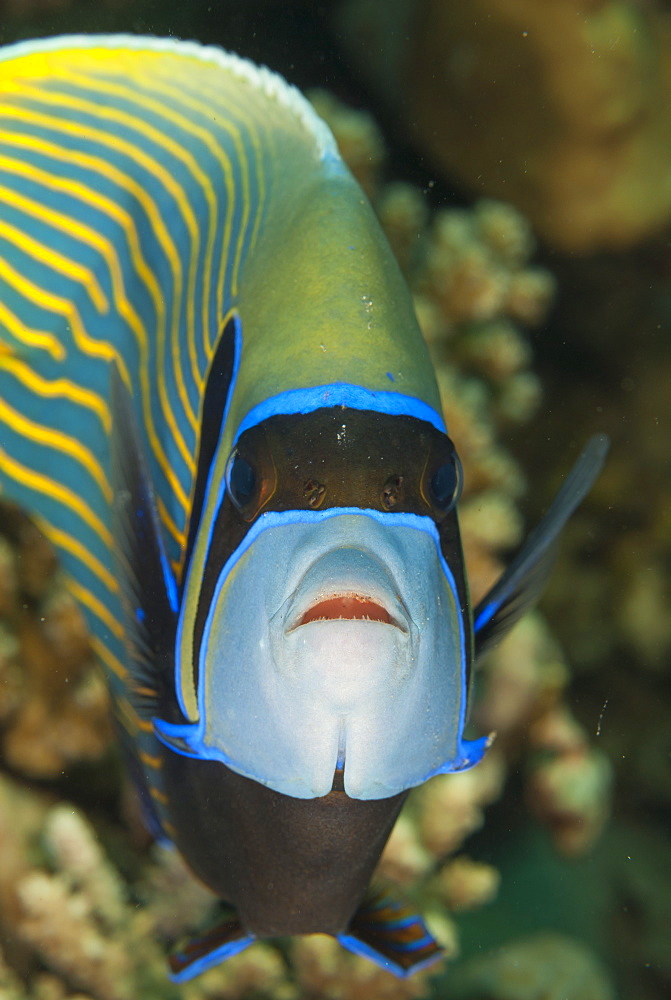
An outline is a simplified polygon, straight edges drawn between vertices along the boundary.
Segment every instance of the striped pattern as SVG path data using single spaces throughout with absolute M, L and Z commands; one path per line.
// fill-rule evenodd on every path
M 108 401 L 110 365 L 115 363 L 132 394 L 150 465 L 170 559 L 178 573 L 183 556 L 197 451 L 201 402 L 209 365 L 226 318 L 235 307 L 246 261 L 257 243 L 272 190 L 276 138 L 267 119 L 286 117 L 314 150 L 329 139 L 313 122 L 303 100 L 278 78 L 235 57 L 189 45 L 129 39 L 74 39 L 17 46 L 0 54 L 0 480 L 4 492 L 38 515 L 38 523 L 59 551 L 73 592 L 86 612 L 98 652 L 108 672 L 118 715 L 131 736 L 139 739 L 139 756 L 146 771 L 160 763 L 149 725 L 138 719 L 126 697 L 123 636 L 110 529 L 109 436 L 112 430 Z M 161 805 L 160 784 L 152 781 L 154 795 Z

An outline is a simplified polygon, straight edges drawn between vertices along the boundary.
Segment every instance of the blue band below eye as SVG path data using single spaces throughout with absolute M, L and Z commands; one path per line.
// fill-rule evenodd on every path
M 370 410 L 386 414 L 411 416 L 429 423 L 438 430 L 445 433 L 446 427 L 442 416 L 431 406 L 420 399 L 397 392 L 375 391 L 350 383 L 333 383 L 326 385 L 290 390 L 268 398 L 251 409 L 243 419 L 236 433 L 236 441 L 245 431 L 272 416 L 292 414 L 305 414 L 324 407 L 344 406 L 360 410 Z

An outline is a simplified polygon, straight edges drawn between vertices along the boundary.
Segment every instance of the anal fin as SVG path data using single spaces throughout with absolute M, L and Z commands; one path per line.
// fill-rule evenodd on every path
M 428 930 L 424 921 L 408 904 L 392 899 L 383 891 L 367 897 L 354 915 L 346 932 L 337 936 L 339 942 L 350 951 L 368 959 L 399 977 L 406 977 L 433 964 L 443 957 L 443 951 Z
M 254 942 L 255 938 L 244 930 L 233 910 L 226 908 L 224 918 L 202 933 L 191 938 L 180 947 L 174 950 L 169 956 L 170 978 L 177 983 L 188 981 L 237 954 Z

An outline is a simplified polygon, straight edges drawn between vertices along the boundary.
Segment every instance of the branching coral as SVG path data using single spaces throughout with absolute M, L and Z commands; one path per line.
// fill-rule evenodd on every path
M 55 555 L 47 541 L 30 520 L 13 505 L 3 503 L 0 512 L 0 741 L 4 758 L 16 772 L 38 778 L 57 777 L 73 762 L 99 759 L 111 744 L 112 732 L 108 714 L 108 701 L 102 678 L 98 675 L 83 618 L 57 570 Z
M 494 951 L 483 958 L 472 960 L 456 973 L 451 992 L 453 1000 L 481 1000 L 484 996 L 490 1000 L 614 1000 L 615 995 L 604 971 L 589 951 L 577 943 L 558 934 L 539 934 Z
M 70 991 L 78 989 L 93 1000 L 134 1000 L 139 996 L 175 997 L 175 990 L 167 979 L 165 964 L 166 941 L 178 937 L 208 914 L 213 902 L 211 894 L 196 884 L 174 852 L 157 849 L 139 884 L 129 886 L 109 860 L 89 823 L 75 807 L 62 803 L 49 808 L 44 806 L 28 829 L 5 830 L 5 847 L 23 862 L 15 871 L 10 894 L 0 913 L 12 912 L 12 934 L 6 956 L 21 969 L 26 979 L 25 996 L 33 1000 L 64 1000 Z M 283 986 L 288 983 L 285 965 L 276 950 L 261 944 L 218 969 L 213 970 L 183 989 L 186 1000 L 223 1000 L 253 995 L 291 999 L 294 991 Z M 21 800 L 21 793 L 4 783 L 6 801 Z M 42 862 L 31 868 L 28 855 L 39 851 Z M 7 972 L 7 979 L 18 988 L 18 978 Z

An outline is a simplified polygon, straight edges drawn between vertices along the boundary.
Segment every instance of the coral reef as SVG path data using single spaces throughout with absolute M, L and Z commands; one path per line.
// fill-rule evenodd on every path
M 615 994 L 603 970 L 588 950 L 575 942 L 555 934 L 540 934 L 491 953 L 483 959 L 472 960 L 459 969 L 452 980 L 450 994 L 454 1000 L 519 1000 L 614 1000 Z
M 0 742 L 2 756 L 7 765 L 24 775 L 37 778 L 56 778 L 75 762 L 99 760 L 112 743 L 106 689 L 96 667 L 83 618 L 57 569 L 55 555 L 44 537 L 27 517 L 14 506 L 3 502 L 0 511 Z
M 74 995 L 102 1000 L 135 1000 L 138 996 L 175 997 L 175 988 L 168 982 L 165 970 L 165 945 L 210 912 L 213 896 L 194 882 L 174 852 L 156 848 L 143 868 L 141 880 L 130 886 L 108 859 L 92 826 L 74 806 L 63 802 L 52 805 L 36 793 L 30 795 L 0 775 L 2 815 L 19 810 L 21 823 L 5 823 L 0 831 L 3 846 L 15 863 L 12 879 L 3 892 L 0 913 L 6 965 L 0 965 L 0 987 L 4 972 L 8 985 L 6 996 L 61 1000 Z M 290 997 L 295 993 L 281 989 L 286 977 L 285 965 L 275 950 L 259 944 L 253 949 L 184 988 L 184 996 L 191 1000 L 245 996 Z M 23 974 L 27 985 L 20 985 L 15 968 Z
M 669 452 L 671 355 L 669 349 L 669 275 L 666 248 L 624 260 L 594 262 L 592 298 L 587 293 L 588 278 L 583 275 L 582 292 L 570 305 L 587 318 L 570 344 L 571 355 L 583 338 L 589 345 L 589 363 L 576 370 L 569 363 L 543 379 L 549 411 L 548 438 L 556 441 L 571 433 L 570 418 L 584 418 L 588 428 L 606 427 L 615 441 L 611 457 L 586 507 L 572 522 L 563 540 L 561 561 L 543 607 L 550 621 L 559 629 L 572 664 L 574 703 L 580 722 L 610 762 L 615 778 L 614 816 L 600 851 L 606 846 L 616 898 L 612 932 L 622 996 L 639 1000 L 662 1000 L 671 992 L 671 967 L 660 939 L 669 940 L 671 883 L 666 863 L 671 805 L 671 691 L 669 614 L 671 551 L 671 470 Z M 603 290 L 623 288 L 631 303 L 625 311 L 616 293 L 610 301 Z M 625 327 L 607 322 L 603 304 L 623 316 Z M 543 445 L 528 450 L 529 463 L 543 461 Z M 563 315 L 560 329 L 571 328 Z
M 667 112 L 671 91 L 671 14 L 662 2 L 641 3 L 636 0 L 557 0 L 549 5 L 531 0 L 427 0 L 396 3 L 404 30 L 386 16 L 387 0 L 349 3 L 349 16 L 343 19 L 353 52 L 359 56 L 363 68 L 376 76 L 382 93 L 402 112 L 408 131 L 450 178 L 460 180 L 473 194 L 507 198 L 523 211 L 546 242 L 565 251 L 629 247 L 667 226 L 671 217 L 671 124 Z

